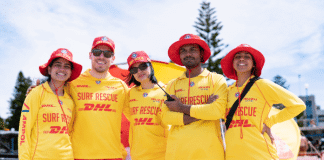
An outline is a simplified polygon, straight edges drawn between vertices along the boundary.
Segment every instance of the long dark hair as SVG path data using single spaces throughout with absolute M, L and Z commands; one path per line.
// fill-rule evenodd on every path
M 133 74 L 129 73 L 126 78 L 126 81 L 128 85 L 131 85 L 133 82 L 136 86 L 140 86 L 142 84 L 136 80 Z M 151 72 L 149 76 L 150 81 L 155 84 L 157 83 L 157 80 L 154 75 L 154 70 L 151 63 L 149 62 L 144 62 L 150 65 L 148 66 L 151 68 Z
M 55 61 L 56 61 L 60 58 L 62 57 L 58 57 L 54 59 L 51 61 L 51 62 L 48 66 L 48 67 L 52 67 Z M 47 77 L 47 81 L 46 79 L 47 82 L 51 82 L 51 75 L 50 74 L 46 74 L 48 75 L 44 77 Z M 71 66 L 71 72 L 73 69 L 73 64 L 74 63 L 70 62 Z

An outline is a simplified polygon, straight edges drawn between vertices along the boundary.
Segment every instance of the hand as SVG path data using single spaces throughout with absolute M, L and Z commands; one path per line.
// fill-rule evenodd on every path
M 263 128 L 262 133 L 263 135 L 265 131 L 266 132 L 270 138 L 272 145 L 274 141 L 274 138 L 272 134 L 271 130 L 267 125 L 263 124 Z
M 32 89 L 39 85 L 40 85 L 40 81 L 38 78 L 36 81 L 36 85 L 32 85 L 27 89 L 26 96 L 27 96 Z
M 173 101 L 164 101 L 165 105 L 166 104 L 170 111 L 179 112 L 181 112 L 181 106 L 182 104 L 180 100 L 174 95 L 169 95 L 175 100 Z
M 210 97 L 209 97 L 207 102 L 205 103 L 207 104 L 211 104 L 212 103 L 220 97 L 217 95 L 211 94 Z

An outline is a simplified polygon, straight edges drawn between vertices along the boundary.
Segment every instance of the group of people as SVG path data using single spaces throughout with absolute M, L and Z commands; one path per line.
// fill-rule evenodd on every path
M 73 61 L 72 53 L 67 49 L 61 48 L 53 52 L 48 62 L 39 67 L 40 73 L 49 78 L 46 82 L 32 89 L 27 96 L 23 105 L 19 128 L 19 159 L 58 159 L 67 160 L 71 159 L 80 160 L 90 159 L 113 160 L 122 160 L 126 155 L 120 138 L 122 112 L 130 122 L 129 137 L 131 159 L 136 160 L 187 160 L 260 159 L 278 159 L 270 128 L 275 124 L 293 118 L 305 109 L 305 105 L 299 98 L 283 88 L 268 80 L 259 79 L 265 60 L 261 52 L 246 44 L 242 44 L 229 52 L 221 61 L 221 66 L 224 73 L 228 78 L 236 80 L 234 84 L 228 87 L 225 79 L 222 75 L 205 70 L 201 65 L 209 59 L 211 52 L 206 42 L 201 40 L 199 36 L 191 34 L 186 34 L 170 46 L 168 52 L 169 57 L 174 63 L 186 67 L 186 71 L 179 77 L 164 85 L 155 78 L 154 71 L 150 58 L 144 51 L 137 51 L 130 54 L 127 60 L 129 74 L 124 81 L 112 76 L 108 71 L 115 58 L 115 44 L 111 39 L 105 36 L 95 38 L 88 56 L 91 61 L 91 68 L 81 74 L 82 66 Z M 268 117 L 272 104 L 282 103 L 286 107 L 279 114 Z M 222 135 L 220 119 L 228 120 L 229 125 L 223 138 Z M 164 90 L 171 95 L 171 99 L 167 100 Z M 250 86 L 247 93 L 243 94 L 246 86 Z M 227 117 L 232 114 L 231 118 Z

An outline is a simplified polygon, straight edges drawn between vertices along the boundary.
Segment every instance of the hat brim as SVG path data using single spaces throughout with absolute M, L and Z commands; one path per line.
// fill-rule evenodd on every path
M 260 77 L 265 61 L 265 59 L 262 53 L 259 51 L 251 47 L 237 47 L 229 52 L 221 61 L 221 66 L 222 70 L 226 77 L 236 80 L 238 79 L 234 68 L 233 65 L 233 60 L 236 53 L 243 51 L 249 52 L 252 56 L 254 59 L 256 64 L 255 68 L 255 72 L 256 76 Z
M 92 46 L 92 49 L 98 46 L 99 45 L 103 45 L 108 46 L 115 54 L 113 46 L 107 43 L 98 43 L 100 44 L 96 44 L 95 46 Z
M 77 78 L 78 78 L 81 73 L 82 69 L 82 65 L 79 64 L 73 61 L 70 61 L 68 60 L 70 62 L 73 64 L 73 70 L 71 71 L 71 75 L 69 79 L 68 78 L 68 82 L 72 81 Z M 40 66 L 39 67 L 40 73 L 45 76 L 48 76 L 48 67 L 50 63 L 51 63 L 53 59 L 58 58 L 62 58 L 67 59 L 63 57 L 59 56 L 54 56 L 56 57 L 51 57 L 48 61 L 48 62 Z
M 168 51 L 168 55 L 171 60 L 172 61 L 177 64 L 181 66 L 184 66 L 181 61 L 179 51 L 180 47 L 186 44 L 197 44 L 203 48 L 204 50 L 203 58 L 203 62 L 201 63 L 205 63 L 208 60 L 211 55 L 211 52 L 209 47 L 205 41 L 198 39 L 184 39 L 186 40 L 181 40 L 174 43 L 170 46 Z

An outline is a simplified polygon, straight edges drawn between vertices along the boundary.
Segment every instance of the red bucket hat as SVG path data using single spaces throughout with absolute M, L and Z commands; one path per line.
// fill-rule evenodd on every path
M 151 61 L 148 55 L 143 51 L 138 51 L 131 53 L 129 57 L 127 58 L 127 62 L 129 67 L 128 69 L 129 71 L 132 66 L 134 64 L 138 62 L 151 62 Z
M 58 49 L 52 53 L 50 58 L 47 63 L 43 64 L 44 65 L 39 66 L 39 69 L 42 75 L 47 76 L 48 74 L 48 69 L 47 69 L 49 65 L 52 61 L 53 59 L 58 58 L 63 58 L 69 61 L 73 64 L 73 69 L 70 78 L 68 80 L 69 82 L 75 79 L 80 75 L 82 70 L 82 66 L 79 64 L 73 61 L 73 57 L 72 53 L 68 50 L 64 48 L 60 48 Z
M 258 76 L 258 78 L 261 74 L 261 72 L 265 62 L 265 59 L 262 53 L 259 51 L 251 47 L 250 45 L 246 44 L 242 44 L 240 45 L 229 52 L 221 61 L 221 67 L 225 76 L 226 76 L 231 79 L 237 80 L 237 76 L 234 68 L 233 67 L 233 61 L 235 54 L 241 51 L 245 51 L 250 53 L 254 59 L 256 64 L 255 69 L 256 76 Z
M 207 43 L 198 36 L 196 35 L 190 34 L 186 34 L 182 36 L 181 36 L 179 40 L 171 45 L 169 48 L 168 53 L 169 58 L 175 63 L 179 65 L 183 66 L 183 65 L 180 58 L 179 51 L 180 47 L 186 44 L 197 44 L 204 49 L 203 59 L 203 63 L 205 63 L 208 59 L 210 57 L 211 53 L 210 49 Z
M 95 38 L 93 42 L 92 49 L 99 45 L 105 45 L 109 47 L 110 47 L 110 48 L 114 53 L 115 47 L 115 45 L 113 41 L 107 37 L 106 36 L 103 36 Z

